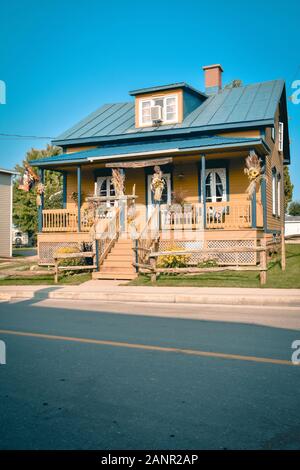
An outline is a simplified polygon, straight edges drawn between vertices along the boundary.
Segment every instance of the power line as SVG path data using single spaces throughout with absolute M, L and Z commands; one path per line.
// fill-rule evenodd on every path
M 6 140 L 11 139 L 42 139 L 40 140 L 47 139 L 52 139 L 55 137 L 49 136 L 42 136 L 30 135 L 12 134 L 4 133 L 0 133 L 0 139 Z

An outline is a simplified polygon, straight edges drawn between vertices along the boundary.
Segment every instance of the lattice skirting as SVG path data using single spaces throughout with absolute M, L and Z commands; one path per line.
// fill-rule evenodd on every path
M 39 242 L 39 264 L 51 265 L 54 264 L 53 256 L 58 249 L 64 247 L 75 247 L 79 252 L 80 250 L 80 245 L 82 244 L 75 242 Z
M 199 253 L 193 253 L 189 259 L 189 264 L 195 265 L 203 260 L 208 258 L 208 255 L 200 253 L 203 248 L 221 250 L 225 248 L 246 247 L 256 247 L 256 240 L 220 240 L 182 241 L 176 240 L 173 246 L 187 250 L 191 249 L 195 250 L 199 249 Z M 251 252 L 237 253 L 222 253 L 209 256 L 215 260 L 221 265 L 255 265 L 257 262 L 257 253 L 249 251 Z M 159 251 L 168 251 L 172 246 L 169 240 L 161 240 L 159 244 Z

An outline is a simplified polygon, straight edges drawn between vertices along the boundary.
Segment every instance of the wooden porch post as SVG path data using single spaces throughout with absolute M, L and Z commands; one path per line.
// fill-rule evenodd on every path
M 126 220 L 126 209 L 127 199 L 125 199 L 125 197 L 121 195 L 119 199 L 120 211 L 120 224 L 121 232 L 125 232 L 127 227 Z M 122 168 L 120 168 L 120 174 L 123 175 L 125 181 L 125 170 Z
M 285 241 L 285 227 L 284 223 L 283 223 L 281 231 L 281 267 L 282 271 L 285 271 L 286 269 L 286 258 Z
M 266 186 L 266 179 L 265 177 L 262 179 L 261 184 L 261 200 L 263 212 L 263 227 L 265 232 L 267 232 L 267 205 Z M 263 159 L 264 176 L 266 175 L 266 156 L 264 156 Z
M 257 217 L 256 208 L 257 210 L 256 203 L 256 187 L 255 189 L 252 196 L 251 201 L 251 219 L 252 225 L 251 223 L 252 228 L 256 228 L 257 226 Z
M 67 173 L 65 170 L 63 173 L 63 208 L 65 209 L 67 205 Z
M 78 196 L 77 200 L 78 206 L 78 232 L 82 231 L 81 230 L 81 168 L 79 165 L 77 168 L 77 192 Z
M 41 204 L 38 208 L 38 232 L 42 232 L 43 226 L 43 218 L 44 200 L 44 193 L 42 193 L 41 196 Z M 43 185 L 45 182 L 45 176 L 44 169 L 40 169 L 39 171 L 40 175 L 40 181 Z
M 206 227 L 206 193 L 205 180 L 206 182 L 205 173 L 205 155 L 202 155 L 201 158 L 201 201 L 203 205 L 203 229 L 207 228 Z

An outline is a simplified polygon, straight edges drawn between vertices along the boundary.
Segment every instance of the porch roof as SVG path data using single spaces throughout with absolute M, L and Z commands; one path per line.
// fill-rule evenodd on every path
M 34 166 L 45 167 L 56 166 L 66 164 L 79 164 L 90 163 L 94 161 L 122 159 L 129 157 L 137 157 L 145 155 L 172 154 L 197 151 L 201 152 L 213 150 L 227 150 L 239 148 L 256 148 L 263 154 L 268 153 L 270 150 L 263 138 L 256 138 L 228 137 L 215 135 L 195 138 L 149 142 L 112 145 L 106 145 L 88 150 L 71 153 L 65 153 L 55 156 L 35 160 Z

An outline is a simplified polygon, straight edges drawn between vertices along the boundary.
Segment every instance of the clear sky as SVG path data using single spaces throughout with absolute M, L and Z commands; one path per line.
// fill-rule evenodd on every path
M 273 1 L 265 0 L 246 2 L 230 0 L 226 1 L 172 0 L 149 1 L 53 0 L 13 0 L 0 3 L 0 80 L 5 81 L 7 89 L 6 105 L 0 105 L 0 133 L 55 137 L 92 111 L 104 103 L 125 101 L 129 100 L 128 91 L 140 87 L 184 81 L 199 89 L 204 89 L 202 65 L 221 63 L 224 69 L 223 79 L 225 84 L 236 78 L 242 79 L 245 84 L 279 78 L 285 78 L 289 97 L 293 92 L 291 82 L 300 79 L 300 0 Z M 24 139 L 0 136 L 0 166 L 8 168 L 21 161 L 26 151 L 32 147 L 43 148 L 50 140 Z M 300 106 L 289 102 L 290 130 L 292 162 L 291 169 L 292 179 L 295 186 L 294 199 L 300 199 Z

